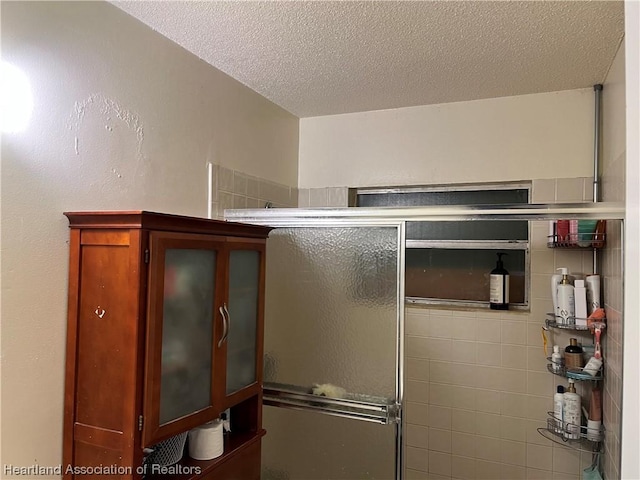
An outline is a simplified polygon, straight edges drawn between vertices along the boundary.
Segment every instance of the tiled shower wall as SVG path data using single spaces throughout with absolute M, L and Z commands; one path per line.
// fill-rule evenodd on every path
M 212 218 L 224 219 L 224 209 L 264 208 L 268 205 L 275 208 L 290 207 L 296 207 L 298 203 L 298 188 L 269 181 L 217 165 L 213 165 Z
M 623 318 L 623 282 L 622 257 L 623 245 L 620 221 L 609 221 L 607 225 L 607 247 L 603 253 L 601 265 L 604 289 L 604 298 L 607 317 L 607 327 L 603 342 L 606 355 L 606 373 L 603 392 L 604 424 L 607 430 L 605 441 L 605 455 L 603 465 L 606 480 L 615 480 L 620 478 L 620 453 L 622 398 Z M 605 159 L 602 178 L 602 200 L 610 202 L 625 202 L 625 160 L 626 152 L 623 151 L 617 159 Z
M 591 251 L 551 249 L 547 247 L 548 222 L 531 222 L 531 304 L 529 312 L 406 307 L 405 341 L 406 384 L 405 399 L 405 471 L 407 479 L 461 479 L 501 479 L 580 480 L 583 469 L 591 464 L 592 456 L 553 443 L 539 434 L 537 429 L 546 426 L 547 413 L 553 409 L 553 394 L 557 384 L 567 385 L 566 380 L 547 372 L 541 329 L 547 312 L 551 311 L 550 277 L 558 267 L 566 267 L 577 276 L 593 272 L 593 257 Z M 592 178 L 587 178 L 533 180 L 531 200 L 535 203 L 592 201 Z M 300 189 L 299 207 L 343 207 L 348 205 L 348 188 Z M 548 356 L 553 343 L 565 347 L 571 334 L 548 331 Z M 578 383 L 578 390 L 588 407 L 588 386 Z M 578 337 L 582 343 L 592 344 L 591 336 L 584 334 Z M 619 478 L 612 474 L 607 479 Z

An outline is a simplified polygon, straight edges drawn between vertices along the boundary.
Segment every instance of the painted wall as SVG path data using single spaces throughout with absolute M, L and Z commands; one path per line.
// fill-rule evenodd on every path
M 24 132 L 2 135 L 2 464 L 52 466 L 61 463 L 63 381 L 67 299 L 68 230 L 64 210 L 142 209 L 202 216 L 207 216 L 207 161 L 221 165 L 219 172 L 232 172 L 232 181 L 245 181 L 238 189 L 246 193 L 249 181 L 290 188 L 297 185 L 298 119 L 202 61 L 106 2 L 2 2 L 2 59 L 22 69 L 30 79 L 34 100 L 33 116 Z M 268 190 L 251 196 L 284 205 L 284 199 L 269 198 Z
M 300 119 L 299 188 L 374 186 L 417 184 L 434 184 L 518 180 L 536 178 L 572 178 L 592 175 L 593 99 L 591 89 L 576 90 L 370 112 Z

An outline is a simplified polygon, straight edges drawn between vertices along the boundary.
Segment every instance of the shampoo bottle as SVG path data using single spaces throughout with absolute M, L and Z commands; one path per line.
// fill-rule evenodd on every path
M 558 286 L 562 279 L 562 275 L 558 274 L 551 275 L 551 293 L 553 305 L 553 310 L 552 310 L 554 317 L 554 322 L 560 323 L 560 320 L 558 316 Z
M 569 378 L 569 386 L 567 390 L 563 395 L 563 423 L 564 429 L 563 436 L 568 439 L 580 439 L 581 411 L 581 398 L 576 392 L 574 381 L 573 379 Z
M 582 347 L 578 345 L 576 338 L 570 338 L 570 343 L 565 349 L 565 353 L 564 357 L 565 361 L 565 367 L 568 369 L 581 369 L 584 365 L 583 351 Z
M 600 307 L 600 276 L 596 274 L 592 275 L 588 275 L 586 278 L 587 309 L 587 312 L 589 315 L 593 313 L 593 311 Z
M 575 313 L 575 326 L 587 326 L 587 319 L 588 315 L 587 308 L 587 292 L 584 280 L 575 280 L 574 285 Z
M 496 266 L 490 273 L 490 308 L 498 310 L 507 310 L 509 301 L 509 272 L 504 268 L 502 259 L 501 257 L 506 254 L 499 252 L 501 253 L 497 253 L 498 258 Z
M 562 434 L 564 430 L 563 423 L 563 417 L 564 395 L 564 388 L 561 384 L 557 386 L 557 391 L 554 395 L 554 411 L 555 425 L 554 432 Z
M 558 310 L 556 314 L 558 323 L 567 325 L 572 324 L 575 320 L 575 308 L 574 287 L 570 284 L 568 276 L 568 268 L 558 268 L 562 275 L 562 279 L 557 288 L 558 304 Z

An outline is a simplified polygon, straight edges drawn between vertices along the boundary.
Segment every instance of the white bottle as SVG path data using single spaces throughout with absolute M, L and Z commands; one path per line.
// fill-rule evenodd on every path
M 587 310 L 587 292 L 584 280 L 575 280 L 574 285 L 575 311 L 575 326 L 587 326 L 587 319 L 588 315 Z
M 569 386 L 567 390 L 563 395 L 563 421 L 564 429 L 563 436 L 567 439 L 580 439 L 581 411 L 581 397 L 576 392 L 574 380 L 570 378 L 569 380 Z
M 568 268 L 558 268 L 557 270 L 561 271 L 562 279 L 557 288 L 558 302 L 557 321 L 562 324 L 568 325 L 573 323 L 575 319 L 575 308 L 574 287 L 570 284 L 568 276 Z
M 587 313 L 590 315 L 593 311 L 601 306 L 600 301 L 600 276 L 597 274 L 586 276 L 587 303 Z
M 564 387 L 561 385 L 557 385 L 557 393 L 554 394 L 554 411 L 555 425 L 554 432 L 562 434 L 564 430 L 563 423 L 564 392 Z
M 602 365 L 602 359 L 598 358 L 594 356 L 593 358 L 592 356 L 583 369 L 583 372 L 595 377 L 598 373 Z
M 557 317 L 558 313 L 558 293 L 557 289 L 562 279 L 562 275 L 558 274 L 551 275 L 551 293 L 553 305 L 553 309 L 554 321 L 559 323 L 559 318 Z
M 553 348 L 553 352 L 551 358 L 551 363 L 552 361 L 551 367 L 553 372 L 556 373 L 561 373 L 562 371 L 562 356 L 559 350 L 559 346 L 554 344 Z

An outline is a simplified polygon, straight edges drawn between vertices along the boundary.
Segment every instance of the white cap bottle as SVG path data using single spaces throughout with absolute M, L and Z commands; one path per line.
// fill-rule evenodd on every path
M 558 310 L 556 314 L 559 323 L 567 325 L 573 324 L 575 321 L 575 306 L 574 287 L 570 284 L 568 276 L 568 269 L 563 267 L 564 268 L 558 268 L 562 275 L 562 279 L 557 288 L 558 306 Z
M 554 411 L 555 425 L 554 432 L 557 433 L 563 434 L 564 430 L 563 421 L 564 392 L 564 387 L 558 384 L 556 393 L 554 395 Z
M 558 345 L 553 345 L 553 352 L 551 358 L 551 368 L 554 373 L 561 373 L 562 371 L 562 356 L 560 352 L 559 347 Z
M 573 379 L 569 378 L 569 386 L 567 390 L 563 395 L 563 423 L 564 429 L 563 436 L 568 439 L 580 439 L 581 417 L 581 397 L 576 392 L 576 391 Z

